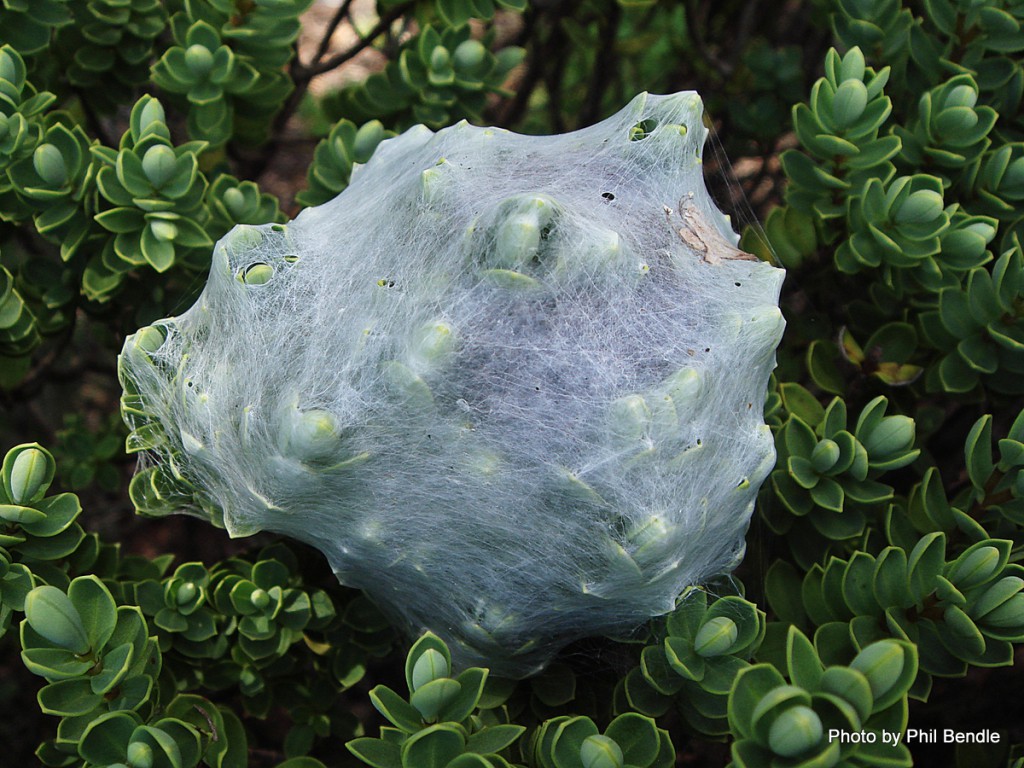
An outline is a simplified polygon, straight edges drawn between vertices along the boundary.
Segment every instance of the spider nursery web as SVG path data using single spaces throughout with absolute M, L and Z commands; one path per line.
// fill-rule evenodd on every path
M 704 188 L 700 158 L 706 135 L 697 93 L 638 96 L 618 114 L 590 128 L 561 136 L 532 137 L 462 124 L 434 133 L 420 126 L 382 144 L 338 199 L 303 212 L 289 226 L 237 227 L 216 246 L 209 282 L 195 307 L 131 336 L 121 357 L 126 417 L 145 455 L 135 484 L 139 506 L 151 513 L 185 511 L 206 516 L 238 537 L 266 529 L 294 537 L 323 550 L 342 583 L 364 589 L 410 633 L 430 628 L 448 642 L 459 664 L 482 664 L 507 677 L 537 672 L 563 645 L 591 635 L 621 633 L 673 608 L 680 591 L 736 566 L 758 487 L 774 463 L 773 440 L 761 417 L 764 393 L 783 325 L 777 304 L 783 272 L 736 250 L 737 237 Z

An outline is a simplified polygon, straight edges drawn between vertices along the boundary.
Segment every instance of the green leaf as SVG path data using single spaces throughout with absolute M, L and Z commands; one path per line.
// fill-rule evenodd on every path
M 908 559 L 909 589 L 916 602 L 919 602 L 934 591 L 937 577 L 942 574 L 945 564 L 945 552 L 946 538 L 943 533 L 936 532 L 927 535 L 920 540 L 911 552 Z
M 91 690 L 90 681 L 86 678 L 76 678 L 51 683 L 40 690 L 37 696 L 40 708 L 44 713 L 64 717 L 83 715 L 91 712 L 102 702 L 102 698 Z
M 687 680 L 700 681 L 705 674 L 706 660 L 695 651 L 692 638 L 680 637 L 668 637 L 665 641 L 664 648 L 667 660 L 670 666 L 678 675 Z
M 46 519 L 45 513 L 32 508 L 16 505 L 0 504 L 0 520 L 10 523 L 22 525 L 22 528 L 26 524 L 38 523 Z
M 470 668 L 461 673 L 456 679 L 460 687 L 459 694 L 449 700 L 440 708 L 439 717 L 445 721 L 461 722 L 468 718 L 477 707 L 483 694 L 488 674 L 487 669 L 475 668 Z
M 61 648 L 36 648 L 29 647 L 22 651 L 21 656 L 26 668 L 33 673 L 44 677 L 49 681 L 75 678 L 84 675 L 94 666 L 94 662 L 80 659 L 71 652 Z M 26 632 L 22 634 L 23 645 L 26 641 L 31 642 L 36 638 Z
M 512 768 L 512 766 L 504 761 L 500 758 L 492 757 L 486 757 L 476 754 L 465 753 L 455 758 L 446 768 L 505 768 L 503 767 Z
M 429 722 L 439 719 L 439 714 L 441 710 L 449 706 L 458 698 L 462 688 L 460 684 L 454 680 L 446 678 L 441 678 L 430 682 L 418 688 L 410 697 L 410 704 L 418 710 L 423 719 Z
M 117 619 L 115 601 L 106 587 L 96 576 L 90 575 L 74 579 L 69 586 L 67 594 L 82 620 L 89 642 L 90 647 L 96 650 L 102 649 L 113 633 Z
M 873 705 L 872 689 L 866 677 L 858 671 L 847 667 L 833 666 L 824 671 L 818 683 L 818 690 L 836 695 L 853 706 L 862 724 L 866 722 L 872 713 Z
M 811 489 L 810 493 L 813 500 L 817 505 L 827 510 L 834 512 L 843 512 L 845 496 L 842 486 L 837 482 L 831 478 L 825 477 L 821 477 L 815 487 Z
M 62 493 L 36 502 L 35 507 L 44 515 L 45 519 L 34 523 L 22 523 L 22 529 L 33 536 L 48 537 L 56 535 L 68 529 L 81 512 L 81 507 L 77 496 L 71 493 Z
M 641 654 L 641 670 L 644 677 L 651 686 L 660 693 L 669 696 L 675 695 L 682 689 L 684 682 L 676 673 L 668 661 L 664 647 L 655 646 L 651 645 L 644 648 Z
M 991 415 L 985 415 L 976 422 L 972 427 L 965 442 L 965 454 L 967 465 L 967 472 L 972 484 L 976 489 L 983 490 L 994 469 L 994 464 L 992 454 L 992 419 Z
M 222 735 L 227 738 L 222 739 L 216 744 L 211 743 L 207 750 L 207 755 L 226 740 L 227 746 L 223 752 L 218 752 L 218 764 L 211 768 L 245 768 L 248 764 L 248 751 L 246 731 L 238 717 L 229 709 L 225 707 L 218 707 L 217 710 L 224 723 Z
M 785 407 L 788 412 L 799 419 L 805 424 L 813 428 L 820 424 L 824 417 L 825 411 L 817 399 L 807 390 L 799 384 L 791 382 L 784 382 L 779 384 L 779 390 Z
M 913 598 L 909 590 L 907 566 L 907 559 L 905 551 L 896 547 L 887 547 L 880 554 L 876 561 L 876 567 L 873 582 L 873 590 L 878 603 L 882 608 L 899 607 L 906 608 L 913 604 Z
M 661 717 L 672 707 L 673 698 L 660 693 L 647 682 L 638 666 L 629 672 L 622 684 L 622 689 L 628 703 L 633 709 L 652 717 Z
M 555 768 L 583 768 L 580 753 L 584 743 L 589 737 L 599 735 L 598 728 L 590 718 L 578 716 L 569 718 L 560 724 L 555 732 L 552 742 L 549 756 Z
M 460 754 L 464 751 L 466 742 L 462 732 L 456 726 L 445 723 L 431 726 L 409 737 L 401 747 L 401 757 L 403 768 L 444 768 Z
M 414 733 L 422 729 L 423 725 L 421 716 L 417 709 L 392 690 L 380 684 L 369 692 L 370 699 L 376 709 L 385 717 L 397 727 L 409 733 Z
M 729 723 L 734 733 L 741 738 L 749 738 L 753 736 L 754 713 L 765 697 L 776 688 L 785 686 L 785 679 L 773 666 L 766 664 L 759 664 L 747 668 L 740 672 L 729 695 L 728 710 Z
M 344 745 L 360 760 L 373 768 L 402 768 L 402 751 L 399 745 L 381 739 L 367 738 L 358 738 L 348 742 Z
M 860 672 L 867 678 L 874 700 L 873 712 L 879 712 L 886 709 L 905 697 L 917 674 L 917 650 L 915 646 L 905 641 L 887 639 L 872 644 L 863 649 L 851 663 L 850 668 Z
M 809 690 L 814 690 L 817 686 L 823 672 L 824 668 L 810 640 L 800 631 L 796 627 L 790 626 L 787 638 L 787 667 L 793 684 Z
M 142 723 L 136 713 L 124 712 L 113 712 L 101 715 L 87 726 L 78 745 L 78 753 L 84 760 L 95 765 L 109 765 L 126 762 L 127 757 L 127 746 L 136 727 Z
M 975 543 L 948 565 L 945 575 L 959 590 L 963 591 L 987 582 L 1005 566 L 1010 556 L 1012 544 L 1009 540 L 986 540 Z
M 548 666 L 542 673 L 530 681 L 532 693 L 544 704 L 550 707 L 556 707 L 565 705 L 575 697 L 576 685 L 575 675 L 567 665 L 557 663 Z
M 73 603 L 61 590 L 51 586 L 40 586 L 32 590 L 26 598 L 25 605 L 26 619 L 34 631 L 47 640 L 74 653 L 82 655 L 90 651 L 90 640 L 86 627 Z
M 488 726 L 469 736 L 467 744 L 467 750 L 473 752 L 484 754 L 498 753 L 512 745 L 526 730 L 525 726 L 510 724 L 497 724 Z
M 102 659 L 102 670 L 91 678 L 92 691 L 97 694 L 105 694 L 109 692 L 127 676 L 131 668 L 134 658 L 134 649 L 131 644 L 125 643 L 105 653 Z
M 660 746 L 660 740 L 657 727 L 653 719 L 634 713 L 625 713 L 614 719 L 605 731 L 605 736 L 609 737 L 620 747 L 625 762 L 632 765 L 643 766 L 649 765 L 657 756 Z

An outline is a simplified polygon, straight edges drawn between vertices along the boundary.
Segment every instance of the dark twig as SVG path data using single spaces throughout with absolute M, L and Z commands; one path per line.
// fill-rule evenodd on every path
M 374 40 L 386 31 L 391 25 L 395 21 L 403 15 L 412 7 L 414 3 L 405 3 L 389 10 L 385 15 L 380 17 L 376 25 L 352 47 L 325 60 L 317 62 L 305 68 L 300 72 L 300 76 L 307 82 L 318 75 L 336 68 L 353 58 L 372 44 Z
M 595 57 L 602 57 L 601 61 L 594 61 L 593 77 L 585 105 L 581 111 L 581 124 L 589 124 L 601 119 L 601 105 L 612 74 L 616 66 L 616 58 L 615 43 L 621 18 L 621 5 L 613 2 L 607 15 L 599 20 L 600 28 L 598 47 L 595 52 Z
M 514 96 L 499 113 L 501 118 L 495 122 L 505 126 L 512 126 L 521 118 L 527 107 L 529 99 L 542 77 L 542 66 L 539 60 L 536 47 L 530 47 L 526 57 L 525 70 L 517 85 Z M 527 48 L 534 36 L 541 14 L 532 8 L 525 16 L 523 29 L 514 44 Z
M 274 119 L 272 134 L 273 138 L 260 158 L 248 175 L 252 178 L 258 178 L 269 165 L 281 147 L 280 137 L 284 127 L 300 105 L 311 81 L 317 76 L 340 66 L 371 46 L 376 39 L 390 27 L 392 23 L 412 7 L 413 3 L 406 3 L 394 7 L 381 17 L 370 31 L 351 47 L 326 60 L 322 58 L 328 46 L 334 28 L 341 23 L 350 6 L 352 0 L 347 0 L 332 19 L 328 32 L 319 44 L 317 53 L 308 65 L 302 65 L 297 58 L 292 62 L 291 73 L 295 87 L 285 105 Z
M 329 48 L 331 39 L 344 19 L 348 16 L 352 4 L 352 0 L 344 0 L 335 13 L 328 25 L 322 37 L 315 53 L 310 63 L 315 64 L 321 61 Z
M 563 116 L 562 89 L 567 61 L 571 49 L 559 28 L 557 39 L 552 41 L 558 53 L 553 67 L 546 72 L 544 79 L 548 97 L 547 104 L 552 131 L 556 133 L 565 133 L 565 124 Z

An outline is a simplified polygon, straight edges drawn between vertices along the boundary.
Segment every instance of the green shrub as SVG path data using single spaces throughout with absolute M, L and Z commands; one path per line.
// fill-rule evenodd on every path
M 1024 733 L 1003 711 L 989 667 L 1019 690 L 1024 636 L 1024 164 L 1024 7 L 1008 0 L 807 0 L 791 3 L 642 0 L 379 0 L 369 16 L 342 2 L 312 44 L 296 55 L 305 0 L 1 0 L 0 25 L 0 425 L 7 450 L 0 488 L 0 639 L 11 660 L 37 679 L 37 708 L 23 689 L 0 694 L 12 712 L 41 711 L 27 737 L 46 766 L 375 766 L 379 768 L 653 768 L 677 763 L 715 765 L 715 742 L 724 740 L 735 767 L 932 765 L 937 758 L 918 744 L 842 743 L 828 732 L 902 732 L 908 727 L 999 728 L 1002 741 L 976 750 L 940 745 L 948 762 L 980 768 L 1021 765 Z M 285 542 L 266 540 L 246 552 L 211 538 L 203 556 L 158 553 L 167 521 L 146 526 L 147 543 L 128 540 L 126 457 L 115 358 L 125 333 L 189 305 L 202 285 L 213 243 L 237 224 L 275 223 L 339 194 L 381 141 L 418 122 L 437 129 L 464 119 L 530 132 L 564 131 L 603 118 L 639 90 L 668 91 L 700 89 L 728 154 L 758 168 L 745 188 L 765 223 L 744 230 L 743 248 L 789 269 L 782 302 L 788 325 L 765 410 L 780 457 L 760 496 L 747 560 L 733 578 L 687 590 L 674 612 L 623 638 L 580 643 L 537 677 L 518 682 L 491 677 L 485 669 L 454 669 L 444 643 L 427 633 L 408 651 L 402 680 L 399 638 L 372 602 L 336 584 L 318 558 Z M 378 69 L 314 96 L 309 83 L 372 48 Z M 342 23 L 357 31 L 340 50 L 328 41 Z M 131 497 L 143 510 L 162 489 L 137 487 Z M 306 178 L 274 181 L 291 156 Z M 11 760 L 28 762 L 20 733 Z

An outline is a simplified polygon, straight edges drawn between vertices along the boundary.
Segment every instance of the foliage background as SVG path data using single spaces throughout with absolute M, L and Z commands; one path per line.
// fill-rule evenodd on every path
M 745 247 L 788 268 L 784 308 L 789 325 L 765 411 L 777 434 L 781 457 L 751 529 L 748 558 L 737 575 L 749 604 L 734 596 L 733 627 L 760 627 L 710 655 L 728 684 L 753 662 L 772 665 L 794 685 L 815 689 L 794 667 L 791 625 L 813 640 L 826 664 L 849 667 L 861 647 L 888 636 L 917 648 L 917 671 L 899 698 L 915 727 L 1002 728 L 1005 741 L 996 749 L 957 753 L 944 745 L 914 748 L 915 764 L 1007 765 L 1024 734 L 1004 705 L 1020 687 L 1024 610 L 1018 584 L 1023 504 L 1024 274 L 1020 244 L 1024 171 L 1021 4 L 996 0 L 789 0 L 784 3 L 687 0 L 377 0 L 313 6 L 302 0 L 1 0 L 0 10 L 0 164 L 0 430 L 5 448 L 38 441 L 56 458 L 53 488 L 78 494 L 86 538 L 44 556 L 5 538 L 5 571 L 67 589 L 69 577 L 97 572 L 122 604 L 139 603 L 161 641 L 164 692 L 193 690 L 247 717 L 249 764 L 271 765 L 309 750 L 328 764 L 358 764 L 340 745 L 382 723 L 366 694 L 377 683 L 404 691 L 399 646 L 356 595 L 337 587 L 316 553 L 300 551 L 288 587 L 332 606 L 299 630 L 278 629 L 284 644 L 262 659 L 240 650 L 239 605 L 215 604 L 214 586 L 266 559 L 293 562 L 269 537 L 232 542 L 205 523 L 182 518 L 149 521 L 134 514 L 148 499 L 127 487 L 136 460 L 126 452 L 115 357 L 128 332 L 189 305 L 202 286 L 211 243 L 236 224 L 281 220 L 337 194 L 382 138 L 419 121 L 437 129 L 463 118 L 529 133 L 565 131 L 604 118 L 639 91 L 699 90 L 723 149 L 707 159 L 708 179 L 724 207 L 746 224 Z M 682 616 L 626 643 L 597 639 L 572 648 L 544 678 L 518 686 L 503 716 L 541 735 L 547 718 L 570 714 L 592 717 L 602 728 L 624 709 L 646 712 L 671 733 L 680 765 L 723 765 L 731 747 L 715 738 L 744 735 L 740 707 L 692 662 L 708 617 Z M 18 659 L 20 601 L 13 586 L 6 602 L 0 729 L 13 763 L 29 764 L 39 740 L 51 738 L 57 721 L 28 703 L 41 682 Z M 209 594 L 190 603 L 233 639 L 223 649 L 185 652 L 177 620 L 145 606 L 148 580 L 163 594 L 212 577 Z M 736 764 L 761 765 L 779 744 L 750 737 Z M 997 583 L 1007 590 L 998 622 L 985 598 Z M 986 576 L 964 576 L 971 555 L 985 561 Z M 176 577 L 175 567 L 198 560 L 209 570 Z M 507 759 L 542 765 L 546 759 L 528 749 Z M 725 156 L 731 158 L 739 184 L 722 184 Z M 278 684 L 304 692 L 270 704 Z M 19 538 L 20 524 L 8 513 L 3 534 Z M 314 658 L 302 635 L 332 650 Z M 144 721 L 166 707 L 140 705 Z M 851 764 L 874 765 L 872 755 L 852 755 Z M 310 711 L 313 699 L 330 701 L 329 711 Z M 867 578 L 869 598 L 855 594 Z

